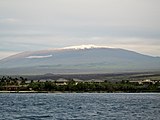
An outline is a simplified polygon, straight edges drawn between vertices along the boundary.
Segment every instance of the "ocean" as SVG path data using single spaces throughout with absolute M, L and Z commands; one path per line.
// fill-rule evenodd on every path
M 160 93 L 0 93 L 0 120 L 160 120 Z

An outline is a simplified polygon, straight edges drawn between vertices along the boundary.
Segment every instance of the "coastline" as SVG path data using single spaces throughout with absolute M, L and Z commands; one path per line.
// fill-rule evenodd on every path
M 102 91 L 94 91 L 86 92 L 82 91 L 84 92 L 80 91 L 81 92 L 73 91 L 0 91 L 0 95 L 2 93 L 116 93 L 114 94 L 119 93 L 128 93 L 126 94 L 132 93 L 136 93 L 134 94 L 138 93 L 136 94 L 149 93 L 160 93 L 160 92 L 156 91 L 150 91 L 136 92 L 130 92 L 116 91 L 112 92 Z

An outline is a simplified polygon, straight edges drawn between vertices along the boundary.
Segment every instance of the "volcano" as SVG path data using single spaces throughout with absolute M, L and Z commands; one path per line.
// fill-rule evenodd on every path
M 134 72 L 141 71 L 156 71 L 160 70 L 160 59 L 159 57 L 155 57 L 142 54 L 136 52 L 123 49 L 115 48 L 109 48 L 105 46 L 86 45 L 82 45 L 80 46 L 74 46 L 62 48 L 45 50 L 36 51 L 24 52 L 14 55 L 8 57 L 1 60 L 0 61 L 0 73 L 1 75 L 8 74 L 41 74 L 52 73 L 61 74 L 82 73 L 98 73 L 119 72 L 126 72 L 130 71 Z

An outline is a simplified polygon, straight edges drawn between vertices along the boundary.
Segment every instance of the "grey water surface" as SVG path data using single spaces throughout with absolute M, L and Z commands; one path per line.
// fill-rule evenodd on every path
M 0 93 L 0 120 L 160 120 L 160 93 L 142 93 L 138 94 L 132 93 L 129 94 L 125 93 L 27 93 Z

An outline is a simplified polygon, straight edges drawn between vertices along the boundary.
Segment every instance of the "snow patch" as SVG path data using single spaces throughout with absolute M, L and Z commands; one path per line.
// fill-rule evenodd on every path
M 94 45 L 90 44 L 92 45 L 85 45 L 75 46 L 65 47 L 62 49 L 76 49 L 77 50 L 82 49 L 86 49 L 99 48 L 110 48 L 107 46 L 98 46 Z
M 47 58 L 52 57 L 52 55 L 46 55 L 42 56 L 29 56 L 25 58 L 34 59 Z

